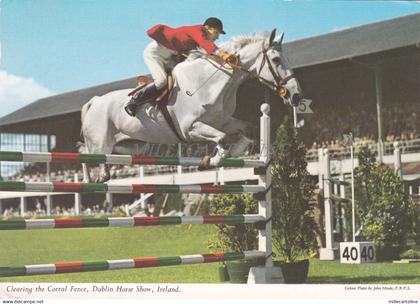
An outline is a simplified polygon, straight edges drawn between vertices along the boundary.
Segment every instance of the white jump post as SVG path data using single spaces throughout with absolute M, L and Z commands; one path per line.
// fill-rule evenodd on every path
M 47 216 L 49 216 L 51 215 L 52 197 L 48 192 L 45 199 L 45 201 Z M 50 163 L 46 163 L 46 181 L 49 182 L 50 182 Z
M 74 215 L 77 216 L 81 215 L 82 209 L 82 197 L 81 193 L 74 193 Z M 75 173 L 74 176 L 74 181 L 77 182 L 79 181 L 78 173 Z
M 331 196 L 332 194 L 332 184 L 330 180 L 331 177 L 330 172 L 330 168 L 329 153 L 328 149 L 323 149 L 322 168 L 323 175 L 324 197 L 324 207 L 325 213 L 324 217 L 325 221 L 325 235 L 326 247 L 320 249 L 320 260 L 334 260 L 333 239 L 333 222 L 332 224 L 333 216 L 333 209 Z
M 20 199 L 20 216 L 23 217 L 26 215 L 26 198 L 25 196 L 21 196 Z
M 177 147 L 178 157 L 181 158 L 182 156 L 182 144 L 180 143 L 178 143 Z M 178 165 L 177 168 L 177 174 L 180 175 L 182 174 L 183 168 L 182 170 L 182 165 Z
M 265 175 L 259 175 L 258 185 L 263 186 L 266 190 L 264 199 L 258 201 L 259 211 L 259 215 L 263 216 L 266 220 L 265 229 L 259 230 L 258 239 L 258 250 L 266 253 L 266 259 L 265 266 L 259 267 L 252 267 L 249 274 L 248 280 L 248 284 L 284 283 L 280 267 L 274 267 L 272 257 L 272 226 L 271 221 L 272 211 L 271 188 L 271 171 L 270 152 L 271 148 L 270 137 L 270 125 L 271 121 L 269 116 L 270 108 L 269 104 L 266 103 L 262 104 L 260 109 L 262 113 L 260 120 L 260 160 L 264 162 L 266 166 Z
M 401 153 L 400 144 L 398 141 L 393 143 L 394 149 L 394 167 L 395 173 L 400 177 L 398 178 L 402 179 L 402 164 Z
M 348 239 L 346 231 L 347 231 L 346 211 L 346 209 L 344 205 L 342 203 L 341 208 L 341 220 L 342 226 L 339 228 L 342 229 L 342 234 L 345 241 L 349 240 Z M 345 186 L 344 184 L 340 184 L 340 199 L 341 197 L 342 201 L 345 201 L 346 197 L 345 190 Z M 345 178 L 343 174 L 341 174 L 339 178 L 339 179 L 341 182 L 345 182 Z
M 259 185 L 263 186 L 266 188 L 271 185 L 271 165 L 267 163 L 270 161 L 270 116 L 268 116 L 271 107 L 267 104 L 263 104 L 261 107 L 261 111 L 263 114 L 260 119 L 260 160 L 264 162 L 267 165 L 266 174 L 259 176 Z M 272 226 L 271 221 L 268 221 L 264 230 L 259 230 L 259 245 L 258 249 L 265 252 L 269 257 L 266 261 L 266 267 L 272 267 L 273 265 L 271 254 L 272 252 Z M 266 220 L 271 218 L 272 214 L 271 189 L 269 189 L 265 195 L 265 200 L 259 201 L 259 215 L 265 216 Z
M 112 211 L 112 209 L 114 204 L 113 200 L 114 202 L 114 197 L 113 193 L 106 193 L 105 198 L 105 200 L 107 204 L 106 206 L 108 210 Z M 107 210 L 104 211 L 107 212 Z

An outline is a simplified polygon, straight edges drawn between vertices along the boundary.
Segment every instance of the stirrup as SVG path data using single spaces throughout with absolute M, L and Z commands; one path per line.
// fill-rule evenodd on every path
M 146 102 L 141 100 L 137 100 L 138 98 L 138 94 L 135 95 L 131 97 L 131 98 L 124 108 L 127 114 L 135 118 L 137 107 Z
M 138 106 L 148 103 L 154 99 L 155 99 L 158 92 L 154 84 L 155 83 L 149 83 L 146 85 L 140 90 L 134 94 L 124 108 L 128 115 L 134 117 L 135 115 L 136 110 Z
M 135 117 L 136 113 L 137 105 L 133 102 L 130 100 L 124 108 L 124 109 L 129 116 Z

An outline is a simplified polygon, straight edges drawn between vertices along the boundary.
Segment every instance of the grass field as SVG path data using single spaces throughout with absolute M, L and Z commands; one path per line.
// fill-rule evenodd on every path
M 143 227 L 135 228 L 98 228 L 8 231 L 0 231 L 0 266 L 8 266 L 77 261 L 92 261 L 116 259 L 125 259 L 137 257 L 148 257 L 169 256 L 208 253 L 207 240 L 216 229 L 213 225 L 173 226 Z M 153 268 L 118 270 L 92 272 L 0 278 L 0 282 L 66 282 L 151 283 L 219 283 L 218 271 L 219 263 L 202 264 Z M 420 284 L 420 264 L 403 264 L 381 263 L 354 265 L 341 264 L 337 261 L 320 261 L 316 259 L 311 259 L 310 264 L 308 283 L 319 284 L 331 283 L 336 284 Z

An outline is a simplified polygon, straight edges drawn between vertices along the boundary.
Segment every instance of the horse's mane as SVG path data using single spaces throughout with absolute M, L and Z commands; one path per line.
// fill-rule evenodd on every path
M 269 37 L 270 33 L 268 32 L 259 32 L 249 35 L 240 35 L 232 38 L 231 40 L 221 44 L 219 47 L 224 50 L 231 53 L 237 52 L 246 46 L 254 43 L 261 42 L 265 40 Z
M 259 32 L 249 35 L 241 35 L 234 37 L 230 40 L 223 43 L 219 45 L 219 48 L 228 52 L 233 53 L 237 52 L 243 48 L 248 45 L 266 40 L 269 37 L 270 33 L 268 32 Z M 188 60 L 193 60 L 202 57 L 202 56 L 199 52 L 191 51 L 188 57 Z

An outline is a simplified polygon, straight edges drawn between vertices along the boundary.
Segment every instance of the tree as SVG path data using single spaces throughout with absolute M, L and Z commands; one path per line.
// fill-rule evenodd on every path
M 395 248 L 400 252 L 404 249 L 409 232 L 412 230 L 412 219 L 414 207 L 408 196 L 404 191 L 404 187 L 403 183 L 397 174 L 393 172 L 393 169 L 385 165 L 376 163 L 375 155 L 370 151 L 368 147 L 363 147 L 358 155 L 359 164 L 355 171 L 355 187 L 356 191 L 355 196 L 357 203 L 357 210 L 362 228 L 361 233 L 361 238 L 365 240 L 373 240 L 379 250 Z
M 285 262 L 294 262 L 308 257 L 315 240 L 315 224 L 311 215 L 312 208 L 309 202 L 313 196 L 314 187 L 307 169 L 307 163 L 305 157 L 306 153 L 306 149 L 304 144 L 300 137 L 298 129 L 294 128 L 289 120 L 286 116 L 283 122 L 276 132 L 276 137 L 273 145 L 272 154 L 273 163 L 272 170 L 272 183 L 273 187 L 272 191 L 273 211 L 272 215 L 273 233 L 273 246 L 279 259 Z

